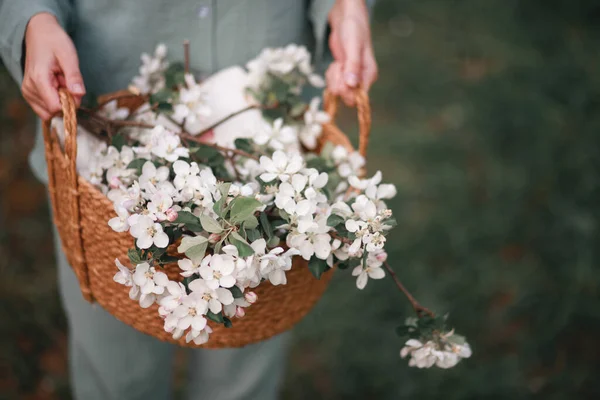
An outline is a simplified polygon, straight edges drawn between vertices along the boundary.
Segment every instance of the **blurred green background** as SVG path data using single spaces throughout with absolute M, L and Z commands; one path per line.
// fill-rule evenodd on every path
M 475 354 L 452 370 L 415 370 L 398 357 L 402 342 L 394 336 L 393 328 L 412 312 L 390 281 L 371 282 L 363 292 L 358 292 L 349 273 L 337 273 L 332 286 L 314 312 L 298 327 L 284 391 L 284 399 L 600 399 L 600 272 L 595 265 L 600 247 L 598 220 L 600 209 L 600 81 L 599 32 L 600 5 L 594 0 L 379 0 L 375 9 L 373 36 L 381 77 L 372 91 L 374 129 L 368 161 L 371 172 L 382 169 L 386 180 L 396 184 L 400 193 L 391 205 L 400 224 L 389 238 L 390 259 L 400 277 L 422 303 L 441 313 L 449 313 L 451 324 L 470 341 Z M 65 319 L 59 304 L 45 190 L 30 174 L 25 158 L 33 142 L 33 117 L 5 71 L 0 69 L 0 353 L 0 399 L 69 399 L 66 359 Z M 344 126 L 352 132 L 355 125 L 351 111 L 344 112 Z

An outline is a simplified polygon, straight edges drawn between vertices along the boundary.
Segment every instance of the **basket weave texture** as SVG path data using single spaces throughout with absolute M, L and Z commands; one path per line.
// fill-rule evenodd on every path
M 45 150 L 49 179 L 49 190 L 54 220 L 60 236 L 63 250 L 78 279 L 83 297 L 88 301 L 97 303 L 121 321 L 144 333 L 165 341 L 188 347 L 217 348 L 240 347 L 263 340 L 284 332 L 294 326 L 312 309 L 324 292 L 332 276 L 332 271 L 326 272 L 319 281 L 312 276 L 304 259 L 295 256 L 292 269 L 286 273 L 288 284 L 276 287 L 265 281 L 254 290 L 260 299 L 246 310 L 246 317 L 234 320 L 232 329 L 208 321 L 213 331 L 207 344 L 199 346 L 192 342 L 186 343 L 184 338 L 175 341 L 163 328 L 164 323 L 158 313 L 156 304 L 144 310 L 128 296 L 128 288 L 114 282 L 113 277 L 117 270 L 113 260 L 117 258 L 127 262 L 127 250 L 133 246 L 133 239 L 127 232 L 121 233 L 114 232 L 107 223 L 115 214 L 111 201 L 101 192 L 77 174 L 75 162 L 77 153 L 77 130 L 76 107 L 72 97 L 66 90 L 60 90 L 65 133 L 64 150 L 61 146 L 57 134 L 48 121 L 44 125 Z M 332 122 L 325 124 L 319 145 L 330 142 L 352 149 L 350 141 L 333 122 L 337 108 L 337 99 L 325 92 L 325 110 L 330 114 Z M 367 94 L 357 89 L 356 94 L 360 136 L 360 152 L 365 156 L 370 126 L 370 110 Z M 165 266 L 170 279 L 181 279 L 177 264 Z

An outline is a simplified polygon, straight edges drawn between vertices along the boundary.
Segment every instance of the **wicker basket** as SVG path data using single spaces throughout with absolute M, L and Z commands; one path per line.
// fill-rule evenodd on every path
M 184 338 L 175 341 L 163 328 L 163 322 L 158 313 L 156 304 L 147 309 L 140 308 L 138 303 L 129 299 L 127 288 L 114 282 L 113 277 L 116 272 L 115 259 L 127 260 L 127 249 L 133 247 L 133 238 L 127 233 L 116 233 L 108 226 L 107 220 L 115 215 L 111 201 L 87 181 L 77 175 L 76 168 L 77 143 L 76 138 L 77 126 L 75 102 L 68 92 L 60 90 L 60 98 L 62 104 L 65 134 L 64 151 L 48 120 L 44 125 L 45 152 L 48 168 L 49 190 L 54 220 L 59 232 L 63 250 L 78 279 L 83 297 L 89 302 L 96 302 L 118 319 L 140 331 L 164 341 L 176 343 L 182 346 L 197 347 L 193 342 L 186 344 Z M 303 259 L 296 257 L 292 269 L 287 273 L 288 283 L 284 286 L 275 286 L 265 282 L 254 289 L 260 301 L 248 308 L 244 318 L 234 320 L 233 327 L 228 329 L 223 326 L 209 322 L 213 330 L 209 342 L 199 347 L 214 348 L 240 347 L 272 337 L 289 329 L 302 319 L 313 307 L 324 292 L 332 275 L 331 271 L 324 274 L 319 281 L 313 277 Z M 370 111 L 367 94 L 358 90 L 356 94 L 360 131 L 360 152 L 365 155 L 370 126 Z M 351 148 L 350 141 L 333 122 L 325 125 L 320 145 L 327 141 Z M 334 118 L 337 107 L 337 100 L 325 93 L 325 110 Z M 176 264 L 165 266 L 171 279 L 181 278 Z

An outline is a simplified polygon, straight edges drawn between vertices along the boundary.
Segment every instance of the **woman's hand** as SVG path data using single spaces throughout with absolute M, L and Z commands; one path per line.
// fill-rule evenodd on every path
M 377 66 L 372 49 L 368 10 L 363 0 L 337 0 L 329 14 L 329 21 L 331 28 L 331 34 L 329 40 L 329 44 L 335 60 L 329 67 L 326 73 L 327 85 L 332 94 L 341 96 L 345 103 L 350 106 L 354 106 L 354 100 L 352 89 L 360 85 L 364 90 L 368 91 L 370 87 L 377 78 Z
M 78 106 L 85 91 L 83 80 L 79 68 L 78 56 L 72 41 L 60 25 L 54 16 L 48 13 L 40 13 L 31 18 L 26 29 L 25 38 L 26 56 L 25 60 L 24 77 L 21 89 L 24 97 L 37 115 L 43 120 L 47 120 L 55 113 L 61 109 L 58 93 L 58 87 L 66 87 L 73 95 Z

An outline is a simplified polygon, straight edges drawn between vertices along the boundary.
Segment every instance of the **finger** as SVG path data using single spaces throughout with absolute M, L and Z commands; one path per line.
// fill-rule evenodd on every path
M 342 72 L 342 65 L 339 63 L 335 63 L 331 65 L 332 72 L 331 76 L 331 92 L 337 96 L 341 96 L 342 91 L 344 86 Z
M 349 40 L 344 49 L 345 54 L 343 69 L 344 82 L 347 87 L 354 88 L 359 84 L 359 79 L 362 67 L 361 65 L 362 57 L 361 41 L 357 39 L 358 40 Z
M 363 61 L 363 69 L 361 83 L 364 90 L 368 92 L 373 83 L 377 80 L 378 74 L 378 68 L 371 48 L 367 48 L 364 50 Z
M 32 100 L 28 100 L 28 102 L 32 109 L 39 118 L 43 121 L 50 119 L 51 115 L 51 113 L 45 108 L 43 103 L 39 99 L 35 98 L 30 99 Z
M 57 77 L 59 85 L 59 87 L 63 87 L 66 88 L 67 86 L 66 80 L 64 76 L 65 75 L 59 74 Z M 72 93 L 74 101 L 76 105 L 76 107 L 79 107 L 81 103 L 82 96 L 81 95 L 77 95 L 73 94 Z
M 85 89 L 79 67 L 79 62 L 77 53 L 71 42 L 70 44 L 59 48 L 56 53 L 56 56 L 66 84 L 66 88 L 75 96 L 83 96 L 85 93 Z
M 337 86 L 337 79 L 338 72 L 336 71 L 336 67 L 337 63 L 332 63 L 328 68 L 325 75 L 327 88 L 331 94 L 335 95 L 339 95 L 339 90 Z
M 34 84 L 31 79 L 25 78 L 23 82 L 21 90 L 24 98 L 36 114 L 43 120 L 48 119 L 50 114 L 40 96 L 37 92 Z
M 53 114 L 61 109 L 57 88 L 58 86 L 58 82 L 51 68 L 45 68 L 41 72 L 33 73 L 33 83 L 34 91 L 31 95 L 38 97 L 42 100 L 44 107 L 49 113 Z

